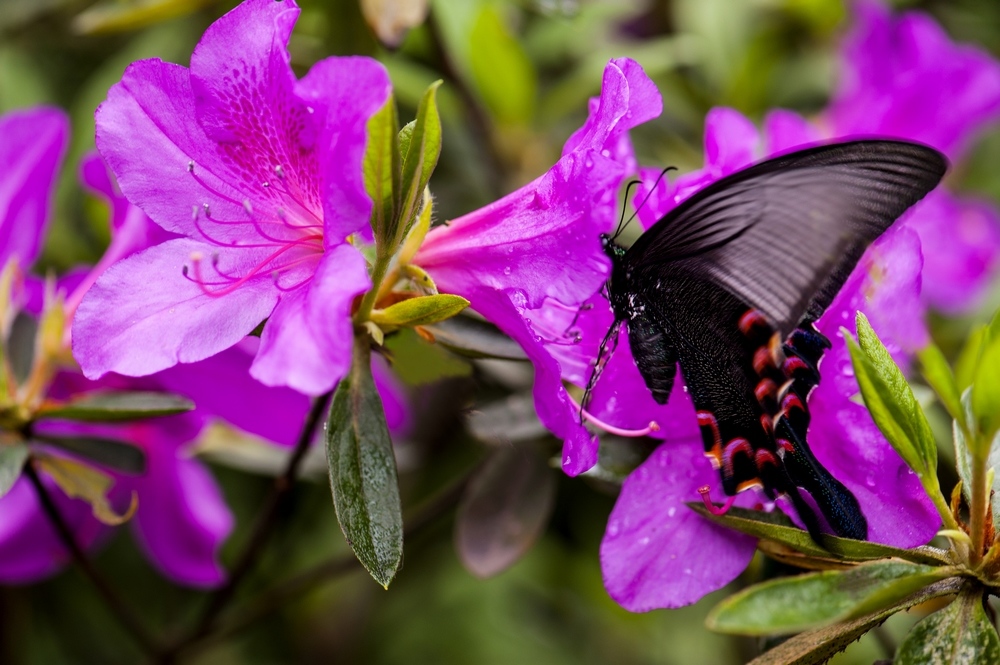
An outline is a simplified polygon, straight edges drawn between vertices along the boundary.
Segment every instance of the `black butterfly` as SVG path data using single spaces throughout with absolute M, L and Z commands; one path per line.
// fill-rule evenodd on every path
M 906 142 L 869 140 L 814 147 L 761 162 L 715 182 L 682 203 L 654 224 L 627 251 L 605 235 L 601 237 L 614 268 L 606 289 L 616 319 L 601 349 L 616 339 L 621 323 L 627 322 L 631 349 L 639 370 L 658 404 L 668 402 L 678 363 L 695 406 L 706 452 L 721 472 L 724 490 L 730 497 L 749 486 L 761 486 L 770 498 L 787 494 L 815 539 L 822 531 L 819 520 L 799 489 L 806 490 L 836 535 L 866 539 L 868 526 L 854 495 L 817 462 L 806 442 L 809 391 L 819 382 L 819 361 L 831 343 L 813 326 L 845 282 L 867 247 L 910 207 L 936 186 L 948 167 L 945 157 L 931 148 Z

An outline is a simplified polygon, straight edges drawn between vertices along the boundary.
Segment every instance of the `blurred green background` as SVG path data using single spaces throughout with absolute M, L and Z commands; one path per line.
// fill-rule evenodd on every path
M 641 164 L 700 167 L 702 122 L 710 107 L 729 104 L 758 121 L 769 107 L 782 106 L 808 114 L 823 108 L 837 79 L 837 43 L 850 20 L 850 7 L 836 0 L 433 0 L 428 18 L 391 49 L 379 45 L 356 0 L 301 0 L 302 14 L 290 44 L 294 66 L 303 74 L 314 61 L 333 54 L 369 54 L 388 65 L 404 122 L 412 117 L 417 99 L 430 82 L 444 78 L 440 94 L 445 149 L 432 182 L 440 219 L 452 218 L 491 201 L 543 172 L 556 160 L 564 140 L 584 119 L 587 98 L 598 93 L 604 64 L 610 57 L 629 56 L 640 62 L 664 94 L 664 114 L 633 134 Z M 710 634 L 701 624 L 717 594 L 688 609 L 633 615 L 617 607 L 602 588 L 598 546 L 614 499 L 613 486 L 583 479 L 571 480 L 552 471 L 559 488 L 551 521 L 537 544 L 514 567 L 486 582 L 463 569 L 453 546 L 454 509 L 441 510 L 407 541 L 404 568 L 387 592 L 355 567 L 278 605 L 243 629 L 192 655 L 192 663 L 741 663 L 764 646 L 757 641 Z M 0 0 L 0 112 L 41 103 L 55 104 L 70 112 L 74 133 L 42 266 L 59 271 L 98 259 L 107 241 L 107 211 L 77 187 L 75 168 L 80 156 L 93 148 L 93 111 L 129 62 L 150 56 L 184 64 L 207 24 L 236 4 L 229 0 Z M 400 370 L 412 385 L 418 424 L 400 445 L 401 480 L 406 514 L 463 475 L 489 451 L 463 427 L 462 413 L 526 386 L 518 371 L 450 360 L 445 379 L 418 339 L 396 341 Z M 0 588 L 0 663 L 127 663 L 142 660 L 79 573 L 70 570 L 34 587 Z M 323 477 L 302 483 L 267 554 L 236 605 L 310 565 L 347 554 Z M 123 529 L 97 557 L 97 563 L 163 632 L 184 623 L 204 596 L 167 583 L 149 567 Z M 976 43 L 1000 56 L 1000 4 L 993 0 L 934 0 L 894 4 L 931 13 L 956 40 Z M 218 465 L 215 469 L 240 524 L 225 552 L 231 556 L 270 483 L 269 478 Z M 1000 198 L 1000 131 L 983 136 L 960 175 L 959 188 Z M 886 649 L 916 618 L 899 616 L 834 660 L 841 665 L 891 657 Z M 937 335 L 955 340 L 968 324 L 938 321 Z M 772 564 L 757 560 L 738 585 L 772 573 Z M 546 439 L 535 443 L 548 453 L 556 450 L 557 441 Z

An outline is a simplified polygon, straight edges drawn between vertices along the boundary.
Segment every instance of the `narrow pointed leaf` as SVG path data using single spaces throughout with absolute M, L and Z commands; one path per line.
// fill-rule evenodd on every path
M 936 345 L 930 344 L 918 353 L 924 376 L 928 383 L 934 390 L 944 407 L 952 418 L 958 420 L 964 424 L 964 413 L 961 403 L 961 397 L 955 377 L 942 352 Z
M 985 663 L 1000 663 L 1000 637 L 984 610 L 982 590 L 969 589 L 960 594 L 956 600 L 945 608 L 923 619 L 913 628 L 897 651 L 894 665 L 975 665 Z
M 526 360 L 527 357 L 521 347 L 490 323 L 466 316 L 458 316 L 432 325 L 424 326 L 425 330 L 431 334 L 436 342 L 461 355 L 474 358 L 493 358 L 515 360 Z
M 177 395 L 155 392 L 109 392 L 89 393 L 68 403 L 43 406 L 39 413 L 39 418 L 54 418 L 66 420 L 93 422 L 114 422 L 136 420 L 154 417 L 173 415 L 186 412 L 196 408 L 192 401 Z
M 863 313 L 859 312 L 857 316 L 858 344 L 845 332 L 855 373 L 865 404 L 881 432 L 909 466 L 920 476 L 925 485 L 932 481 L 937 467 L 937 450 L 932 431 L 924 413 L 902 373 L 871 327 Z
M 979 434 L 978 441 L 983 447 L 988 446 L 1000 428 L 1000 338 L 991 341 L 984 349 L 974 376 L 974 382 L 972 388 L 972 409 Z M 986 455 L 989 450 L 974 450 L 973 454 Z
M 497 450 L 472 479 L 459 506 L 455 529 L 455 542 L 459 557 L 466 569 L 478 577 L 487 578 L 502 572 L 515 563 L 530 549 L 545 528 L 553 509 L 556 485 L 555 475 L 544 458 L 531 445 L 503 447 Z
M 530 59 L 522 46 L 507 28 L 497 7 L 490 4 L 484 4 L 474 22 L 469 40 L 473 47 L 469 51 L 469 65 L 476 88 L 492 114 L 501 124 L 520 125 L 528 123 L 533 116 L 537 93 L 537 75 Z
M 8 493 L 20 476 L 24 464 L 28 457 L 29 449 L 25 444 L 19 442 L 11 444 L 0 444 L 0 498 Z
M 427 296 L 421 296 L 401 301 L 382 310 L 374 310 L 371 315 L 371 320 L 388 332 L 403 327 L 411 327 L 436 323 L 455 316 L 468 306 L 469 302 L 460 296 L 449 294 L 438 294 Z
M 702 503 L 693 502 L 686 504 L 704 517 L 729 528 L 784 545 L 804 554 L 821 559 L 833 558 L 848 562 L 859 562 L 896 558 L 927 565 L 945 565 L 950 563 L 946 552 L 930 547 L 923 547 L 907 550 L 867 541 L 860 541 L 828 535 L 824 536 L 822 545 L 816 543 L 807 532 L 799 528 L 785 515 L 779 511 L 768 512 L 732 507 L 723 515 L 712 515 Z
M 96 436 L 57 436 L 35 433 L 34 439 L 41 442 L 61 448 L 76 455 L 115 469 L 129 473 L 138 474 L 144 473 L 146 469 L 146 456 L 142 450 L 128 443 Z
M 367 140 L 363 165 L 363 172 L 366 191 L 373 201 L 371 224 L 376 241 L 381 244 L 391 242 L 395 234 L 395 198 L 399 189 L 400 163 L 398 144 L 398 123 L 395 99 L 390 95 L 384 106 L 367 121 Z
M 68 497 L 82 499 L 91 505 L 93 516 L 103 523 L 112 526 L 118 526 L 128 521 L 134 514 L 138 506 L 137 496 L 133 491 L 130 504 L 124 513 L 120 514 L 110 505 L 107 495 L 115 482 L 113 478 L 92 467 L 70 459 L 36 452 L 33 457 L 39 468 L 47 473 Z
M 403 154 L 400 190 L 399 221 L 401 229 L 400 239 L 406 236 L 413 224 L 422 205 L 424 191 L 437 164 L 442 144 L 442 129 L 436 99 L 436 93 L 442 82 L 437 80 L 429 86 L 419 104 L 416 118 L 410 131 L 406 132 L 407 136 L 400 138 L 400 149 Z
M 983 325 L 972 330 L 956 361 L 955 370 L 956 382 L 959 390 L 963 392 L 972 385 L 979 362 L 980 356 L 987 337 L 987 328 Z
M 962 578 L 950 578 L 932 584 L 901 600 L 875 612 L 850 620 L 802 633 L 785 641 L 751 661 L 748 665 L 813 665 L 826 662 L 872 629 L 879 625 L 892 615 L 932 599 L 953 594 L 959 591 L 963 583 Z
M 719 632 L 752 635 L 778 635 L 794 633 L 860 616 L 888 606 L 939 580 L 955 575 L 953 568 L 925 566 L 902 561 L 889 560 L 866 563 L 844 571 L 828 571 L 772 580 L 748 588 L 725 600 L 712 610 L 706 620 L 707 627 Z
M 378 583 L 387 588 L 401 565 L 403 548 L 403 528 L 395 459 L 380 397 L 375 387 L 370 368 L 370 352 L 366 335 L 355 338 L 353 363 L 350 374 L 341 381 L 334 395 L 326 431 L 327 458 L 336 515 L 348 543 L 360 561 Z

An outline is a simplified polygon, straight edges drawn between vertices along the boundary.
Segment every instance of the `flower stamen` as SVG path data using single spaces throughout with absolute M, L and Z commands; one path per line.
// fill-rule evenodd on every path
M 705 485 L 698 488 L 698 491 L 702 498 L 704 504 L 711 514 L 718 516 L 725 515 L 735 502 L 737 496 L 729 496 L 721 507 L 713 503 L 710 496 L 711 491 L 709 486 Z

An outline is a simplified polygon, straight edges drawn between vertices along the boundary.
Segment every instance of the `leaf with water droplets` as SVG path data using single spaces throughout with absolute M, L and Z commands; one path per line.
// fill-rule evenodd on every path
M 932 431 L 924 413 L 901 371 L 877 336 L 864 314 L 858 311 L 856 320 L 858 336 L 857 344 L 847 330 L 842 332 L 848 345 L 855 373 L 865 404 L 882 433 L 907 464 L 917 473 L 928 492 L 936 491 L 937 447 Z
M 556 480 L 544 457 L 531 445 L 503 447 L 497 450 L 471 480 L 459 507 L 455 527 L 455 542 L 459 557 L 466 569 L 478 577 L 487 578 L 500 573 L 515 563 L 530 549 L 542 532 L 551 514 L 555 498 Z
M 984 610 L 984 597 L 981 589 L 970 588 L 962 592 L 954 602 L 922 620 L 913 628 L 897 651 L 894 665 L 975 665 L 985 663 L 1000 663 L 1000 637 Z
M 963 579 L 955 577 L 932 584 L 899 601 L 879 610 L 855 619 L 809 631 L 788 639 L 751 661 L 748 665 L 814 665 L 824 663 L 894 614 L 932 599 L 956 593 L 962 587 Z
M 890 560 L 865 563 L 846 570 L 819 572 L 772 580 L 752 586 L 724 600 L 711 611 L 706 619 L 706 625 L 717 632 L 751 635 L 776 635 L 789 634 L 861 616 L 889 606 L 931 584 L 956 574 L 954 568 L 925 566 L 906 562 Z
M 339 384 L 333 399 L 326 430 L 327 460 L 336 515 L 349 545 L 359 560 L 377 582 L 387 588 L 401 565 L 403 549 L 403 527 L 395 459 L 380 397 L 374 383 L 370 367 L 370 349 L 367 335 L 355 337 L 352 370 Z

